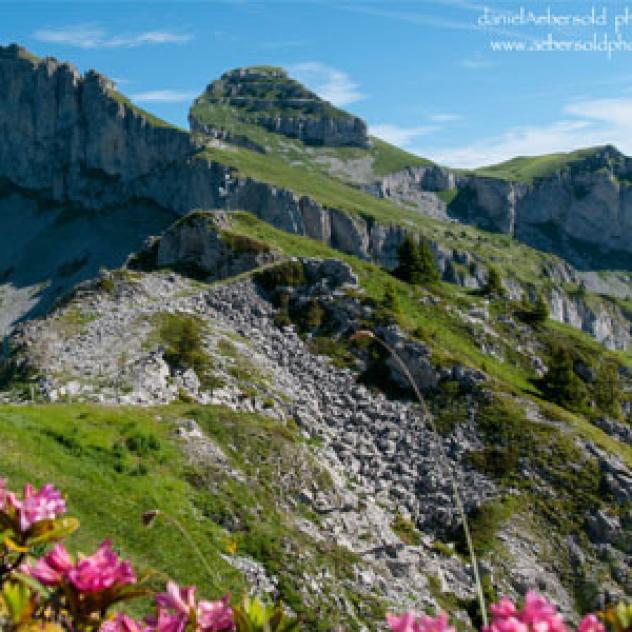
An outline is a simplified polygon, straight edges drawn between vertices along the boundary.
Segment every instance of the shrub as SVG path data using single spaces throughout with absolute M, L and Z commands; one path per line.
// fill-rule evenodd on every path
M 395 289 L 394 285 L 392 283 L 388 283 L 385 288 L 384 295 L 382 301 L 382 307 L 389 312 L 393 314 L 398 314 L 400 311 L 400 307 L 399 298 Z
M 305 285 L 306 279 L 303 263 L 297 260 L 290 260 L 265 269 L 257 273 L 255 278 L 265 290 L 272 291 L 279 287 L 296 286 Z
M 165 314 L 159 330 L 159 338 L 164 347 L 164 359 L 174 369 L 193 369 L 201 380 L 207 375 L 211 367 L 211 362 L 203 347 L 202 330 L 202 322 L 197 318 L 187 314 Z

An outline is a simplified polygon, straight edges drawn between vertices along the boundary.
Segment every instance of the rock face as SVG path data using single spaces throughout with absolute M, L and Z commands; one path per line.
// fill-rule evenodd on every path
M 188 134 L 159 122 L 135 108 L 115 91 L 113 82 L 93 71 L 81 76 L 73 66 L 48 58 L 36 61 L 18 46 L 0 47 L 0 125 L 3 141 L 0 145 L 0 176 L 23 188 L 44 192 L 56 201 L 68 197 L 111 199 L 116 192 L 123 192 L 128 184 L 148 174 L 163 170 L 166 166 L 191 154 L 192 146 Z
M 289 78 L 283 69 L 270 67 L 252 67 L 236 69 L 223 74 L 220 79 L 211 83 L 203 94 L 194 103 L 189 118 L 192 130 L 216 136 L 221 126 L 213 122 L 212 113 L 228 106 L 233 108 L 239 121 L 258 125 L 272 132 L 299 139 L 309 145 L 340 147 L 345 146 L 365 147 L 369 144 L 366 125 L 362 120 L 334 107 L 297 82 Z
M 535 247 L 558 253 L 581 269 L 611 259 L 629 263 L 632 256 L 632 248 L 629 237 L 632 226 L 632 160 L 608 145 L 578 161 L 572 162 L 553 175 L 536 179 L 529 184 L 492 178 L 468 177 L 458 179 L 458 194 L 450 206 L 450 214 L 480 227 L 507 233 Z
M 440 219 L 448 219 L 447 204 L 435 194 L 441 191 L 448 191 L 455 188 L 457 177 L 447 169 L 434 165 L 413 167 L 387 175 L 365 188 L 370 193 L 378 197 L 388 199 L 405 206 L 414 205 L 422 214 Z
M 558 254 L 580 269 L 588 269 L 592 266 L 629 267 L 632 261 L 632 249 L 629 238 L 632 224 L 632 160 L 611 146 L 605 146 L 567 164 L 551 175 L 534 179 L 529 183 L 494 177 L 456 174 L 438 166 L 410 168 L 388 175 L 366 189 L 373 194 L 399 203 L 416 206 L 419 211 L 433 217 L 452 217 L 487 230 L 509 234 L 534 247 Z M 440 191 L 451 192 L 449 205 L 429 195 Z

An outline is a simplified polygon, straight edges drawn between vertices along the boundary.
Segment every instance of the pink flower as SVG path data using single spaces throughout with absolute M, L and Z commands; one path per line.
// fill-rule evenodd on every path
M 234 630 L 233 610 L 228 606 L 228 596 L 215 602 L 205 601 L 195 602 L 196 586 L 180 587 L 173 581 L 168 581 L 166 592 L 156 594 L 156 603 L 158 607 L 158 616 L 152 623 L 152 629 L 158 632 L 181 632 L 190 621 L 196 621 L 196 631 L 201 632 L 217 632 L 227 630 Z
M 189 621 L 189 617 L 181 614 L 173 614 L 164 609 L 158 608 L 157 617 L 151 617 L 147 619 L 148 627 L 145 631 L 149 632 L 184 632 L 185 629 Z
M 119 560 L 118 555 L 114 552 L 110 541 L 106 540 L 94 554 L 79 561 L 67 574 L 67 578 L 75 588 L 81 592 L 92 593 L 108 589 L 116 585 L 120 586 L 136 582 L 136 578 L 129 560 Z
M 20 529 L 25 533 L 35 523 L 42 520 L 53 519 L 66 512 L 66 506 L 60 492 L 54 488 L 51 484 L 44 485 L 40 490 L 36 492 L 32 485 L 28 484 L 24 486 L 23 500 L 18 500 L 15 494 L 4 492 L 7 501 L 16 511 L 19 517 Z
M 434 618 L 422 615 L 417 621 L 413 612 L 407 612 L 400 616 L 386 615 L 387 622 L 393 632 L 455 632 L 455 628 L 448 625 L 448 615 L 445 613 L 441 613 Z
M 222 599 L 214 602 L 204 601 L 200 601 L 197 610 L 197 617 L 198 629 L 207 632 L 217 632 L 225 630 L 233 630 L 235 626 L 233 618 L 233 610 L 228 606 L 229 597 L 227 595 Z
M 562 616 L 557 611 L 555 606 L 543 597 L 534 591 L 529 591 L 526 596 L 525 604 L 521 614 L 520 619 L 523 623 L 531 627 L 534 632 L 567 632 Z
M 6 488 L 6 479 L 0 479 L 0 511 L 4 510 L 8 499 L 9 493 Z
M 114 619 L 110 619 L 104 622 L 99 628 L 99 632 L 142 632 L 146 629 L 139 622 L 120 612 Z
M 441 613 L 434 618 L 423 615 L 419 620 L 417 626 L 417 632 L 456 632 L 455 628 L 448 625 L 448 615 L 445 613 Z
M 400 616 L 396 616 L 388 614 L 386 616 L 387 623 L 393 632 L 414 632 L 416 624 L 416 617 L 414 613 L 410 612 L 406 612 Z
M 174 581 L 167 581 L 167 591 L 162 593 L 158 593 L 155 598 L 157 605 L 161 608 L 171 609 L 180 614 L 189 615 L 195 612 L 196 604 L 195 599 L 196 587 L 194 586 L 180 588 Z
M 528 591 L 522 611 L 518 612 L 513 603 L 506 596 L 497 604 L 491 605 L 492 623 L 482 632 L 568 632 L 562 617 L 557 611 L 556 607 L 542 596 L 533 591 Z
M 38 560 L 33 567 L 25 567 L 23 570 L 43 584 L 49 586 L 56 585 L 62 582 L 67 572 L 73 568 L 73 562 L 63 544 L 57 544 L 44 556 Z
M 606 628 L 598 619 L 594 614 L 589 614 L 584 617 L 580 623 L 578 628 L 578 632 L 605 632 Z
M 513 617 L 517 615 L 517 611 L 515 605 L 511 600 L 506 597 L 502 597 L 500 601 L 496 604 L 492 604 L 490 607 L 491 612 L 493 617 L 496 618 Z

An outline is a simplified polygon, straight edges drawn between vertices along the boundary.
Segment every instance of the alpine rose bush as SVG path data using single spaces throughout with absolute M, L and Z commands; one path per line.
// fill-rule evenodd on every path
M 300 620 L 287 614 L 281 605 L 268 603 L 247 596 L 239 603 L 231 606 L 228 594 L 216 601 L 198 599 L 196 586 L 182 587 L 172 581 L 167 581 L 166 590 L 153 595 L 155 612 L 141 620 L 112 610 L 114 606 L 130 599 L 151 595 L 144 585 L 146 577 L 137 577 L 129 560 L 123 559 L 114 551 L 110 540 L 105 540 L 93 554 L 86 556 L 70 554 L 61 541 L 78 528 L 78 521 L 66 515 L 66 503 L 61 493 L 49 483 L 38 490 L 29 483 L 19 495 L 9 490 L 4 479 L 0 479 L 0 583 L 0 632 L 187 632 L 293 632 L 302 628 Z M 571 632 L 554 605 L 535 592 L 529 592 L 521 610 L 506 596 L 490 607 L 491 623 L 480 632 Z M 434 617 L 407 612 L 400 615 L 387 614 L 386 623 L 392 632 L 456 632 L 445 612 Z M 632 605 L 620 604 L 597 616 L 591 613 L 582 620 L 576 632 L 632 632 Z M 161 513 L 157 511 L 148 512 L 143 518 L 147 527 Z

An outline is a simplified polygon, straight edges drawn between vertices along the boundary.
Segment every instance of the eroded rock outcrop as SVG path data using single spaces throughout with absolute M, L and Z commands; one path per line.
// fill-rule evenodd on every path
M 244 236 L 232 233 L 225 213 L 219 211 L 213 212 L 194 211 L 170 226 L 161 237 L 150 239 L 144 250 L 132 257 L 129 263 L 131 268 L 137 267 L 142 269 L 169 268 L 180 271 L 197 278 L 208 280 L 216 280 L 231 277 L 275 261 L 278 257 L 267 244 Z

